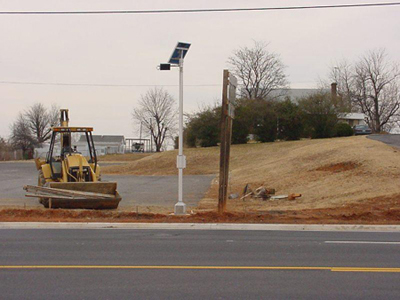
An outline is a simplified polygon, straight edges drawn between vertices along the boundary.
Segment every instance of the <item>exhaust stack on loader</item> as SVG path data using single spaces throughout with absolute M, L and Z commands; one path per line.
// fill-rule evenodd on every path
M 60 127 L 52 127 L 52 135 L 49 150 L 45 160 L 35 159 L 36 166 L 39 172 L 38 179 L 38 186 L 25 186 L 24 188 L 27 192 L 26 196 L 39 198 L 40 203 L 47 208 L 71 208 L 94 209 L 116 209 L 121 200 L 120 196 L 116 190 L 117 186 L 116 182 L 101 182 L 101 178 L 100 167 L 97 163 L 97 157 L 92 135 L 93 128 L 89 127 L 69 127 L 68 109 L 60 109 Z M 83 134 L 86 136 L 87 148 L 87 157 L 78 152 L 76 148 L 72 144 L 72 134 Z

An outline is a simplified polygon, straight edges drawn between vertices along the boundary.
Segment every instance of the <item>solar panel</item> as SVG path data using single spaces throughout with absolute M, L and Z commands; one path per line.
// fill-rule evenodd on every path
M 179 60 L 181 57 L 184 58 L 191 44 L 187 43 L 178 42 L 178 43 L 173 52 L 169 61 L 170 64 L 179 64 Z

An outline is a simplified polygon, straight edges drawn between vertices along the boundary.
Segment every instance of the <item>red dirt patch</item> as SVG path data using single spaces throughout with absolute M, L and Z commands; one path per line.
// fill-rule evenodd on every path
M 272 211 L 260 213 L 229 213 L 219 214 L 215 212 L 200 212 L 187 216 L 177 216 L 161 214 L 139 213 L 124 211 L 105 211 L 46 209 L 4 209 L 0 210 L 0 222 L 129 222 L 133 223 L 137 222 L 160 223 L 274 223 L 297 224 L 400 224 L 400 194 L 389 197 L 384 197 L 367 199 L 359 203 L 332 208 L 279 211 Z
M 336 173 L 351 170 L 352 170 L 360 166 L 360 164 L 355 162 L 349 161 L 348 162 L 344 162 L 332 164 L 324 165 L 314 170 L 319 171 L 326 171 L 334 173 Z

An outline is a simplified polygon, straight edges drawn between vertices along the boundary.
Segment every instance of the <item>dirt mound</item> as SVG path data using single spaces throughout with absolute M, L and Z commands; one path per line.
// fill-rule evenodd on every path
M 348 162 L 343 162 L 332 164 L 325 165 L 320 167 L 315 170 L 318 171 L 325 171 L 334 173 L 341 172 L 345 171 L 352 170 L 360 166 L 361 164 L 356 162 L 350 161 L 346 161 Z
M 249 201 L 245 202 L 238 199 L 228 200 L 228 210 L 234 212 L 257 212 L 277 210 L 297 210 L 336 207 L 374 197 L 391 195 L 399 192 L 399 186 L 392 183 L 400 177 L 400 152 L 393 148 L 380 142 L 368 139 L 363 136 L 267 143 L 260 144 L 232 145 L 231 155 L 228 193 L 241 195 L 247 183 L 254 187 L 265 186 L 275 189 L 278 195 L 286 195 L 296 193 L 304 195 L 295 201 Z M 126 164 L 106 167 L 102 168 L 105 174 L 160 175 L 177 175 L 176 162 L 177 151 L 166 151 L 168 152 L 154 154 Z M 184 171 L 184 175 L 210 174 L 218 176 L 219 168 L 219 147 L 184 149 L 187 157 L 187 167 Z M 218 177 L 212 183 L 211 187 L 204 199 L 199 203 L 199 208 L 205 210 L 216 209 L 218 194 Z

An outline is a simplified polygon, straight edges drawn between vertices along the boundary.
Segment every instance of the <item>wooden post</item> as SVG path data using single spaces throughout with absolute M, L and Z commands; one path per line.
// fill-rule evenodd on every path
M 220 153 L 220 161 L 219 184 L 218 212 L 222 214 L 225 210 L 226 206 L 227 191 L 229 172 L 229 163 L 231 128 L 232 121 L 229 119 L 231 119 L 228 115 L 228 109 L 229 105 L 228 98 L 229 71 L 224 69 L 223 78 L 222 108 L 221 111 L 221 124 L 220 122 L 221 130 Z

